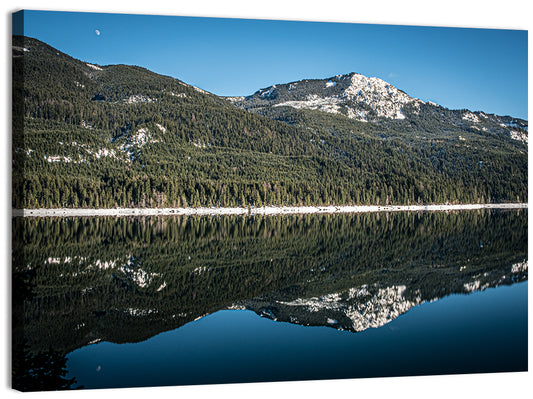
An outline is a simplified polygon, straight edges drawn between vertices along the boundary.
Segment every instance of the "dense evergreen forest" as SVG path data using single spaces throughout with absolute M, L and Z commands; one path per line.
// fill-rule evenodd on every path
M 226 100 L 169 77 L 158 75 L 140 67 L 123 65 L 97 66 L 77 60 L 35 39 L 13 36 L 13 208 L 64 207 L 164 207 L 367 204 L 462 203 L 527 201 L 527 145 L 508 137 L 440 123 L 436 116 L 420 115 L 418 119 L 403 122 L 365 123 L 323 112 L 279 107 L 274 111 L 263 110 L 261 115 L 241 109 Z

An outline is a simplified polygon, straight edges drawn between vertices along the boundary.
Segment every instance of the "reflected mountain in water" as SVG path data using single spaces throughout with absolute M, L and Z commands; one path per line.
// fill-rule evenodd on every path
M 254 217 L 240 216 L 203 217 L 84 218 L 13 218 L 13 276 L 22 276 L 23 288 L 32 292 L 14 298 L 13 341 L 27 346 L 29 353 L 43 353 L 51 348 L 60 355 L 100 341 L 119 343 L 140 342 L 162 332 L 172 330 L 208 314 L 230 308 L 248 309 L 275 320 L 307 325 L 322 325 L 355 332 L 383 325 L 421 303 L 450 295 L 527 280 L 527 211 L 478 211 L 455 213 L 414 213 Z
M 337 329 L 358 332 L 371 328 L 378 328 L 390 322 L 414 307 L 423 303 L 438 300 L 439 296 L 431 298 L 423 298 L 420 289 L 413 286 L 399 285 L 383 287 L 376 283 L 372 285 L 366 284 L 343 291 L 325 295 L 318 297 L 290 299 L 284 297 L 283 293 L 269 295 L 264 297 L 240 302 L 233 305 L 229 309 L 241 309 L 252 310 L 261 316 L 277 321 L 310 326 L 329 326 Z M 454 280 L 452 286 L 444 287 L 435 287 L 436 296 L 440 289 L 449 293 L 457 293 L 466 294 L 498 286 L 527 280 L 528 262 L 524 261 L 505 269 Z

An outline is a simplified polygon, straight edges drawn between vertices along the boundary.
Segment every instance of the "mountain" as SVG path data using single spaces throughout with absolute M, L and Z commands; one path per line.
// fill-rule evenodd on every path
M 229 308 L 234 309 L 250 310 L 261 316 L 275 321 L 310 326 L 325 326 L 346 331 L 359 332 L 372 328 L 378 328 L 388 323 L 422 303 L 437 301 L 442 296 L 434 286 L 433 298 L 422 295 L 419 287 L 404 284 L 388 286 L 378 283 L 357 286 L 338 292 L 329 293 L 317 297 L 299 298 L 288 298 L 283 291 L 271 293 L 259 297 L 237 302 Z M 446 292 L 466 294 L 500 286 L 506 284 L 528 280 L 525 272 L 528 268 L 528 261 L 511 264 L 503 274 L 494 272 L 481 274 L 474 277 L 458 278 L 446 287 Z
M 343 75 L 324 80 L 311 80 L 273 86 L 244 98 L 222 98 L 174 78 L 160 75 L 138 66 L 118 65 L 100 65 L 76 59 L 36 39 L 20 36 L 13 36 L 13 208 L 100 207 L 149 207 L 386 204 L 527 201 L 527 121 L 468 111 L 455 111 L 416 100 L 385 82 L 355 74 Z
M 339 114 L 358 121 L 386 124 L 387 120 L 406 121 L 414 124 L 416 120 L 433 119 L 438 120 L 437 129 L 449 129 L 450 125 L 458 129 L 471 129 L 504 136 L 527 142 L 528 138 L 527 132 L 528 126 L 527 121 L 509 116 L 499 116 L 478 111 L 474 112 L 467 110 L 450 110 L 433 103 L 414 98 L 390 84 L 378 78 L 370 78 L 354 72 L 325 79 L 314 79 L 275 85 L 262 89 L 247 97 L 227 97 L 229 101 L 240 107 L 260 114 L 273 108 L 288 107 L 299 109 L 318 110 L 334 114 Z

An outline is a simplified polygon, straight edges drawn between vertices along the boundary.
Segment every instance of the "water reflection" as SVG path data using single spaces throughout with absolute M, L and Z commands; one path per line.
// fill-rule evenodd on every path
M 144 341 L 163 331 L 173 330 L 203 316 L 225 309 L 249 309 L 264 317 L 296 324 L 326 326 L 355 332 L 382 326 L 417 305 L 455 293 L 466 294 L 491 287 L 527 280 L 527 211 L 474 211 L 460 213 L 320 215 L 265 217 L 228 216 L 216 217 L 76 218 L 13 219 L 13 264 L 14 292 L 13 304 L 14 382 L 21 381 L 19 388 L 31 390 L 38 386 L 25 382 L 28 367 L 18 367 L 14 360 L 35 356 L 56 357 L 58 383 L 35 389 L 67 389 L 73 381 L 64 377 L 64 364 L 59 360 L 74 350 L 96 342 L 131 343 Z

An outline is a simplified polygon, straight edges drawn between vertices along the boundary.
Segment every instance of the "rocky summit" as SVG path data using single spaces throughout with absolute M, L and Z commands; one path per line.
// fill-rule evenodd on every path
M 414 98 L 384 80 L 374 77 L 367 77 L 357 73 L 350 73 L 323 79 L 313 79 L 275 85 L 262 89 L 247 97 L 227 97 L 229 101 L 240 107 L 260 114 L 277 107 L 290 107 L 296 109 L 318 110 L 329 113 L 343 115 L 351 119 L 364 122 L 384 123 L 388 120 L 406 120 L 410 122 L 430 118 L 439 122 L 440 128 L 446 129 L 446 125 L 504 135 L 517 140 L 527 142 L 528 121 L 508 116 L 499 116 L 478 111 L 474 112 L 467 110 L 450 110 L 433 103 Z

